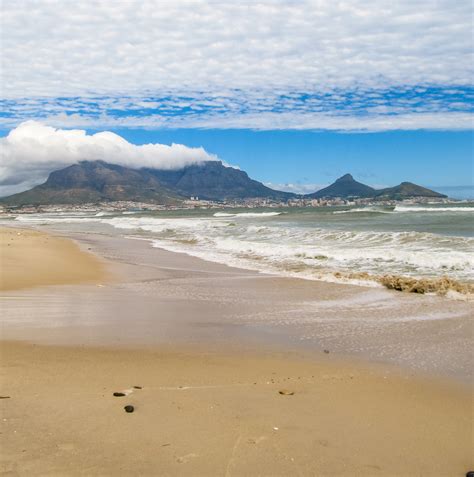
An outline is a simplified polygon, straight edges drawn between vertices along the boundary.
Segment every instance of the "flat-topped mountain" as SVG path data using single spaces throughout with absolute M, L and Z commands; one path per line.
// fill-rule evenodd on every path
M 107 163 L 103 161 L 83 161 L 60 170 L 52 172 L 45 183 L 26 191 L 3 198 L 0 202 L 13 205 L 38 204 L 77 204 L 89 202 L 129 200 L 133 201 L 156 202 L 166 204 L 178 203 L 181 197 L 161 184 L 152 174 L 143 170 L 136 170 L 117 165 Z
M 314 198 L 338 198 L 359 197 L 363 198 L 376 196 L 376 189 L 356 181 L 351 174 L 345 174 L 345 175 L 336 180 L 333 184 L 314 193 L 308 195 L 305 197 Z
M 225 166 L 219 161 L 208 161 L 201 164 L 191 165 L 178 170 L 167 170 L 145 169 L 167 187 L 186 197 L 197 196 L 201 199 L 221 200 L 228 199 L 263 198 L 286 200 L 295 196 L 295 194 L 274 190 L 251 178 L 242 170 Z
M 11 205 L 79 204 L 89 202 L 116 201 L 131 201 L 167 204 L 175 204 L 192 196 L 214 200 L 256 198 L 270 198 L 284 200 L 294 196 L 294 194 L 273 190 L 254 180 L 250 179 L 245 172 L 231 167 L 227 167 L 217 161 L 210 161 L 176 170 L 134 169 L 99 161 L 84 161 L 51 173 L 45 183 L 29 190 L 0 199 L 0 203 Z

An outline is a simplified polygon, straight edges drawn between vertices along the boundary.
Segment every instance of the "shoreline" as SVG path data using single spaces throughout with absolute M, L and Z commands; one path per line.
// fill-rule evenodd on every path
M 30 341 L 46 344 L 97 345 L 127 347 L 147 347 L 162 346 L 168 343 L 236 348 L 296 351 L 316 357 L 326 349 L 341 359 L 392 365 L 415 373 L 473 383 L 472 323 L 469 303 L 446 300 L 440 297 L 412 294 L 352 285 L 312 281 L 290 277 L 281 277 L 233 267 L 154 247 L 146 240 L 137 240 L 117 235 L 47 227 L 37 227 L 47 233 L 74 240 L 81 249 L 94 254 L 107 266 L 108 275 L 118 279 L 98 285 L 71 285 L 13 292 L 8 297 L 8 310 L 12 316 L 3 323 L 4 339 Z M 40 313 L 40 320 L 25 320 L 21 307 L 25 300 L 36 300 Z M 134 316 L 133 329 L 126 330 L 128 316 Z M 55 308 L 64 311 L 65 306 L 70 317 L 59 316 Z M 160 307 L 161 314 L 156 318 L 150 310 Z M 444 343 L 437 339 L 436 334 L 442 334 Z M 50 304 L 51 292 L 55 297 L 55 302 Z M 97 314 L 101 308 L 106 314 Z
M 0 436 L 2 472 L 14 475 L 173 475 L 404 475 L 425 473 L 436 475 L 464 474 L 473 467 L 472 363 L 465 303 L 352 286 L 265 275 L 151 247 L 149 241 L 132 241 L 120 236 L 41 228 L 57 238 L 65 237 L 77 242 L 79 249 L 95 254 L 114 280 L 100 283 L 64 284 L 2 292 L 3 313 L 1 352 L 0 407 L 5 431 Z M 124 412 L 124 405 L 135 406 L 132 415 Z M 113 392 L 123 392 L 124 397 L 114 397 Z
M 105 265 L 98 257 L 81 248 L 74 241 L 36 230 L 24 228 L 0 226 L 0 253 L 2 268 L 0 275 L 0 292 L 13 291 L 53 285 L 95 283 L 110 279 L 105 271 Z
M 448 258 L 440 259 L 443 264 L 440 268 L 435 267 L 427 274 L 423 263 L 432 261 L 437 255 L 418 260 L 410 255 L 425 254 L 429 251 L 408 250 L 408 255 L 401 261 L 406 260 L 414 266 L 420 266 L 420 273 L 413 273 L 399 267 L 399 263 L 392 268 L 389 259 L 384 267 L 366 267 L 356 268 L 344 266 L 345 252 L 341 254 L 342 260 L 340 266 L 330 265 L 334 255 L 323 250 L 320 254 L 312 256 L 311 251 L 298 253 L 288 263 L 265 259 L 266 253 L 261 254 L 251 245 L 248 251 L 242 249 L 240 254 L 224 248 L 216 247 L 215 251 L 205 246 L 197 247 L 193 246 L 193 233 L 188 234 L 185 227 L 177 226 L 178 232 L 191 237 L 188 244 L 186 238 L 170 242 L 165 238 L 161 240 L 153 232 L 153 224 L 146 221 L 146 217 L 155 218 L 153 214 L 139 215 L 134 220 L 134 212 L 127 216 L 104 213 L 98 218 L 94 216 L 88 217 L 91 229 L 106 229 L 112 226 L 115 230 L 115 234 L 126 234 L 137 235 L 150 240 L 156 246 L 175 253 L 185 253 L 191 256 L 215 263 L 228 264 L 234 267 L 248 269 L 275 276 L 305 279 L 347 285 L 358 285 L 364 287 L 383 287 L 401 292 L 428 295 L 439 295 L 453 300 L 474 301 L 474 284 L 470 275 L 450 273 L 449 268 L 443 261 Z M 48 218 L 43 222 L 39 216 L 33 218 L 18 216 L 18 220 L 30 225 L 50 226 L 64 230 L 81 228 L 80 220 L 74 224 L 74 220 L 67 226 Z M 274 214 L 284 217 L 285 211 L 268 212 L 269 208 L 256 214 L 239 212 L 219 215 L 217 219 L 229 219 L 229 225 L 234 227 L 243 224 L 233 219 L 240 216 Z M 123 227 L 114 220 L 139 221 L 131 229 L 127 223 Z M 206 211 L 197 217 L 211 219 L 219 214 Z M 363 234 L 368 232 L 363 226 L 357 233 L 362 234 L 360 240 L 365 241 Z M 455 266 L 463 267 L 471 260 L 466 257 L 464 262 Z M 390 233 L 382 228 L 377 234 Z M 462 240 L 467 237 L 462 233 L 457 239 Z M 166 214 L 156 218 L 166 220 Z M 403 241 L 397 245 L 403 249 Z M 397 254 L 391 259 L 397 262 Z M 184 217 L 192 219 L 195 214 Z M 141 222 L 142 217 L 144 222 L 142 227 Z M 205 227 L 198 234 L 202 234 Z M 393 232 L 395 236 L 399 233 Z M 200 239 L 196 239 L 198 244 Z

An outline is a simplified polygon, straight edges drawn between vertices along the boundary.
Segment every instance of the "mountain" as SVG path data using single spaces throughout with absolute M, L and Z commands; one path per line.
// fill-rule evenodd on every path
M 375 196 L 376 190 L 371 187 L 356 181 L 351 174 L 345 174 L 345 175 L 336 180 L 333 184 L 314 193 L 304 196 L 307 198 L 338 198 L 361 197 L 363 198 Z
M 407 198 L 418 197 L 445 198 L 448 196 L 409 182 L 403 182 L 399 185 L 394 187 L 377 190 L 376 193 L 377 198 L 388 198 L 392 200 L 399 200 Z
M 250 178 L 244 171 L 231 167 L 224 166 L 220 161 L 207 161 L 201 164 L 191 165 L 179 170 L 167 170 L 145 169 L 167 187 L 186 197 L 197 196 L 201 199 L 216 200 L 253 198 L 268 198 L 280 200 L 286 200 L 295 196 L 295 194 L 271 189 L 259 182 Z
M 226 166 L 218 161 L 209 161 L 175 170 L 160 170 L 147 168 L 135 169 L 108 163 L 99 161 L 84 161 L 53 172 L 49 176 L 46 182 L 27 191 L 0 199 L 0 203 L 7 205 L 78 204 L 89 202 L 116 201 L 130 201 L 166 204 L 177 204 L 186 198 L 197 197 L 201 199 L 214 200 L 258 198 L 266 198 L 284 201 L 297 196 L 295 194 L 271 189 L 259 182 L 250 178 L 244 171 Z M 314 193 L 302 197 L 307 199 L 320 198 L 349 198 L 354 197 L 396 200 L 414 197 L 444 198 L 444 195 L 409 182 L 404 182 L 395 187 L 378 190 L 355 181 L 351 174 L 346 174 L 329 186 Z
M 303 196 L 306 198 L 350 198 L 354 197 L 365 198 L 373 198 L 387 200 L 400 200 L 408 198 L 424 197 L 433 198 L 446 198 L 447 196 L 415 184 L 408 182 L 404 182 L 394 187 L 378 190 L 354 180 L 351 174 L 345 174 L 329 186 L 314 193 Z
M 83 161 L 63 169 L 52 172 L 45 183 L 29 190 L 0 199 L 0 203 L 8 205 L 77 204 L 89 202 L 114 201 L 124 200 L 128 201 L 151 202 L 163 204 L 176 204 L 183 200 L 192 196 L 197 196 L 202 199 L 221 200 L 226 199 L 269 198 L 284 200 L 294 196 L 294 194 L 273 190 L 254 180 L 250 179 L 246 173 L 237 169 L 224 166 L 221 162 L 211 161 L 177 170 L 133 169 L 100 161 Z
M 12 205 L 63 204 L 77 204 L 91 202 L 128 200 L 132 201 L 155 202 L 166 204 L 178 203 L 182 199 L 179 195 L 163 186 L 153 175 L 146 171 L 132 169 L 117 165 L 107 163 L 103 161 L 83 161 L 60 170 L 52 172 L 45 183 L 29 190 L 0 199 L 1 203 Z

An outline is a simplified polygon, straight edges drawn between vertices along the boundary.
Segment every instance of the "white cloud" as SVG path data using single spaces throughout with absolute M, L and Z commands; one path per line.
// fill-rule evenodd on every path
M 216 156 L 208 153 L 202 148 L 192 148 L 179 144 L 166 145 L 157 143 L 141 145 L 131 144 L 119 135 L 107 131 L 89 135 L 83 130 L 70 130 L 58 129 L 33 121 L 28 121 L 21 124 L 5 137 L 0 139 L 0 196 L 24 190 L 44 181 L 51 171 L 84 160 L 102 160 L 133 168 L 150 167 L 161 169 L 177 169 L 190 164 L 212 160 L 218 160 Z
M 425 113 L 409 112 L 385 115 L 368 115 L 360 116 L 349 114 L 345 115 L 324 113 L 315 113 L 302 111 L 276 112 L 267 111 L 261 112 L 251 112 L 235 114 L 227 111 L 220 114 L 189 115 L 175 116 L 168 118 L 157 115 L 131 116 L 125 114 L 118 117 L 104 114 L 97 117 L 91 117 L 86 114 L 76 114 L 68 115 L 61 113 L 44 117 L 40 120 L 54 127 L 76 127 L 94 129 L 107 128 L 111 129 L 124 128 L 164 129 L 169 128 L 235 129 L 276 130 L 292 129 L 297 130 L 317 130 L 359 132 L 372 132 L 392 130 L 469 130 L 473 128 L 473 115 L 468 112 Z M 8 119 L 0 119 L 0 125 L 11 127 L 13 122 Z
M 278 183 L 266 182 L 265 185 L 273 189 L 278 190 L 300 194 L 308 194 L 313 193 L 325 187 L 330 184 L 322 184 L 300 183 Z
M 359 119 L 373 130 L 401 128 L 470 128 L 469 101 L 447 98 L 449 89 L 471 85 L 474 71 L 472 29 L 472 4 L 470 0 L 352 0 L 348 1 L 316 0 L 282 1 L 276 0 L 225 2 L 206 0 L 121 0 L 112 2 L 107 0 L 21 0 L 2 4 L 2 94 L 13 101 L 8 104 L 9 113 L 2 123 L 11 126 L 26 118 L 57 118 L 79 127 L 82 122 L 104 127 L 110 119 L 126 126 L 144 123 L 144 127 L 225 127 L 269 128 L 274 122 L 278 128 L 307 128 L 356 129 L 355 124 Z M 347 91 L 360 97 L 351 105 L 361 110 L 373 91 L 418 91 L 418 98 L 429 94 L 432 86 L 445 86 L 441 104 L 431 99 L 420 110 L 416 100 L 405 105 L 393 94 L 384 99 L 379 109 L 370 110 L 367 121 L 351 109 L 338 116 Z M 326 97 L 302 101 L 299 94 L 315 92 Z M 130 114 L 140 108 L 153 108 L 141 116 Z M 184 106 L 188 109 L 176 115 L 170 114 Z M 273 103 L 284 111 L 272 111 Z
M 89 92 L 108 93 L 192 88 L 206 90 L 295 88 L 309 90 L 338 86 L 435 83 L 468 84 L 472 82 L 472 6 L 470 0 L 420 0 L 390 0 L 337 2 L 328 0 L 242 2 L 130 0 L 112 2 L 92 0 L 70 1 L 23 0 L 3 3 L 3 34 L 4 94 L 10 97 L 37 96 L 85 95 Z
M 295 182 L 297 183 L 278 183 L 266 182 L 265 184 L 266 186 L 276 190 L 280 190 L 288 192 L 292 192 L 298 194 L 309 194 L 313 193 L 330 185 L 330 183 L 320 184 Z M 385 184 L 375 184 L 369 183 L 370 186 L 376 189 L 381 189 L 391 187 Z M 363 184 L 368 181 L 362 180 Z M 331 183 L 338 178 L 336 177 Z

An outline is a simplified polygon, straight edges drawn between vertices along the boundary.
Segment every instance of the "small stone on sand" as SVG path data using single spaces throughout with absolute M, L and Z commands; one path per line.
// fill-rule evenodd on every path
M 289 390 L 281 390 L 280 389 L 279 394 L 284 395 L 294 395 L 294 392 Z
M 114 392 L 113 395 L 115 397 L 122 397 L 126 396 L 126 394 L 121 392 Z
M 138 390 L 142 389 L 142 386 L 133 386 L 134 389 L 140 389 Z
M 124 410 L 128 413 L 133 413 L 134 411 L 134 406 L 130 405 L 128 405 L 124 407 Z
M 329 350 L 325 349 L 324 352 L 325 354 L 329 354 L 331 352 Z

